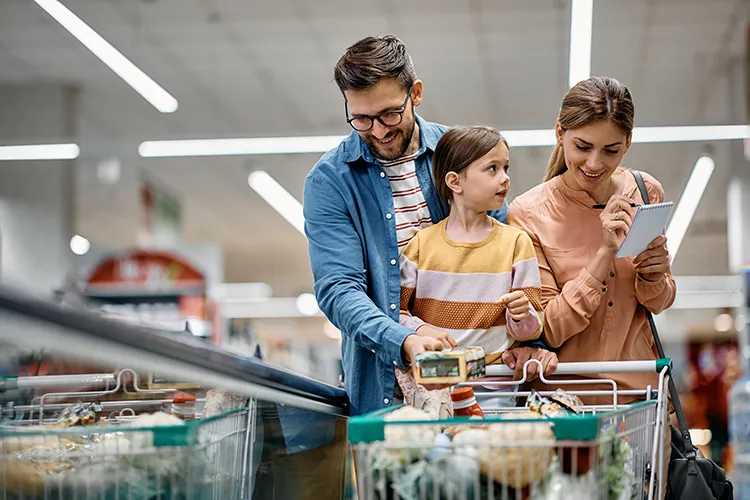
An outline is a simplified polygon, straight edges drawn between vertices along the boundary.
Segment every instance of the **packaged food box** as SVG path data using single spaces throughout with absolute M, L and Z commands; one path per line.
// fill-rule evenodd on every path
M 439 351 L 430 351 L 417 354 L 415 361 L 416 366 L 415 375 L 416 382 L 423 385 L 427 384 L 454 385 L 485 376 L 486 371 L 485 358 L 485 352 L 483 347 L 468 347 L 466 348 L 456 348 Z

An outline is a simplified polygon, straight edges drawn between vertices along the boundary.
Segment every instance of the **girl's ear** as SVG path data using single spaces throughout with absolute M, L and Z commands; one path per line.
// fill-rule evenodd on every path
M 462 194 L 462 179 L 458 172 L 451 171 L 446 174 L 445 178 L 445 182 L 449 189 L 455 194 Z

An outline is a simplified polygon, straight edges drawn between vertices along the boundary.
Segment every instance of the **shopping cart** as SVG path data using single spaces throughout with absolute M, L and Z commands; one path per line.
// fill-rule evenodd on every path
M 85 376 L 43 377 L 36 381 L 26 377 L 21 385 L 16 378 L 10 381 L 11 385 L 28 387 L 35 382 L 46 388 L 69 386 L 71 382 L 101 385 L 97 391 L 46 393 L 33 399 L 32 404 L 10 406 L 0 409 L 0 500 L 33 499 L 109 500 L 114 499 L 152 500 L 159 499 L 246 499 L 249 491 L 250 447 L 254 440 L 255 403 L 251 400 L 249 406 L 206 418 L 183 422 L 162 412 L 158 420 L 151 412 L 161 410 L 171 399 L 163 396 L 173 391 L 140 389 L 133 370 L 123 370 L 114 377 L 90 375 Z M 69 427 L 60 427 L 59 411 L 72 405 L 87 405 L 99 417 L 106 416 L 106 424 Z M 124 388 L 124 374 L 132 375 L 131 399 L 102 401 L 102 397 L 117 393 Z
M 568 392 L 577 395 L 609 395 L 613 402 L 599 406 L 584 406 L 580 415 L 545 417 L 529 411 L 529 407 L 499 408 L 484 407 L 484 420 L 461 418 L 434 420 L 422 416 L 418 410 L 404 407 L 386 409 L 349 420 L 349 437 L 355 457 L 359 500 L 393 500 L 566 499 L 657 499 L 664 476 L 663 456 L 668 398 L 667 385 L 671 360 L 592 363 L 561 363 L 554 375 L 650 372 L 659 374 L 658 387 L 619 391 L 615 380 L 591 379 L 582 382 L 612 386 L 606 391 L 589 390 Z M 490 395 L 494 401 L 498 396 L 519 397 L 530 396 L 532 392 L 499 391 Z M 487 376 L 512 375 L 505 366 L 489 366 Z M 561 387 L 572 384 L 580 385 L 582 380 L 547 380 L 541 377 L 543 382 Z M 523 380 L 504 383 L 510 387 L 526 381 L 529 367 L 541 363 L 531 359 L 523 368 Z M 639 402 L 622 405 L 624 395 Z M 481 407 L 483 394 L 476 396 Z M 469 385 L 487 384 L 480 380 Z M 550 395 L 553 391 L 543 391 L 542 396 Z M 493 380 L 492 386 L 504 384 Z

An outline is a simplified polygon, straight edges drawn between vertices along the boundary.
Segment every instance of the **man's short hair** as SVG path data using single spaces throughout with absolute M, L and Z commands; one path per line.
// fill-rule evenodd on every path
M 334 78 L 342 93 L 347 90 L 366 90 L 372 87 L 385 78 L 396 78 L 407 91 L 417 79 L 412 60 L 402 41 L 392 34 L 387 36 L 369 37 L 365 38 L 351 45 L 337 63 L 334 70 Z

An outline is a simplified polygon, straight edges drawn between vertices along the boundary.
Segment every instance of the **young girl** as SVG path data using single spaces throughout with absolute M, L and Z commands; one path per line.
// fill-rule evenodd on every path
M 534 247 L 528 235 L 521 230 L 503 224 L 487 215 L 487 211 L 501 208 L 509 190 L 509 149 L 503 136 L 494 128 L 476 126 L 454 128 L 446 133 L 437 144 L 433 159 L 433 177 L 438 195 L 450 204 L 450 212 L 447 219 L 420 231 L 405 248 L 401 256 L 401 324 L 413 329 L 419 336 L 430 336 L 441 341 L 445 347 L 484 346 L 487 364 L 500 362 L 501 354 L 517 342 L 539 338 L 542 332 L 541 283 Z M 447 389 L 437 393 L 416 386 L 410 373 L 396 370 L 406 404 L 445 414 L 449 398 Z

